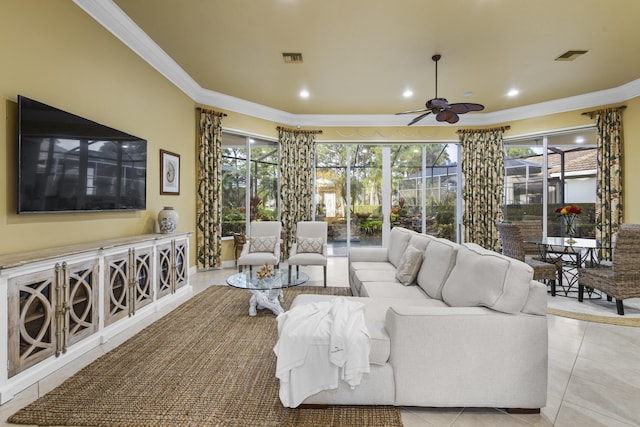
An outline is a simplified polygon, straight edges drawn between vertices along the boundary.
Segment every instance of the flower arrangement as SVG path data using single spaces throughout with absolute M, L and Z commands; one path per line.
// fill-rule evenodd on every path
M 566 205 L 568 206 L 556 208 L 556 212 L 564 219 L 565 225 L 565 229 L 566 233 L 569 237 L 568 242 L 571 243 L 576 241 L 573 240 L 576 230 L 576 222 L 577 216 L 581 214 L 581 209 L 574 205 Z

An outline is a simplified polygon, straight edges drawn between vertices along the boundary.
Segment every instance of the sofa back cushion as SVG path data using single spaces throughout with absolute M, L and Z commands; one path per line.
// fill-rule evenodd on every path
M 407 247 L 412 246 L 424 252 L 428 244 L 434 237 L 429 236 L 424 234 L 416 233 L 412 233 L 409 241 Z
M 523 262 L 509 258 L 495 252 L 487 250 L 475 244 L 464 244 L 459 248 L 455 265 L 443 287 L 442 292 L 443 301 L 452 306 L 483 306 L 505 313 L 519 313 L 524 306 L 528 296 L 530 283 L 533 276 L 533 269 Z
M 431 238 L 425 250 L 422 265 L 418 273 L 417 280 L 418 284 L 431 298 L 435 299 L 442 300 L 442 289 L 447 279 L 455 264 L 459 245 L 446 239 L 438 238 Z
M 401 227 L 393 227 L 390 232 L 390 237 L 388 251 L 388 258 L 391 263 L 397 268 L 401 260 L 403 254 L 406 249 L 412 234 L 409 230 Z

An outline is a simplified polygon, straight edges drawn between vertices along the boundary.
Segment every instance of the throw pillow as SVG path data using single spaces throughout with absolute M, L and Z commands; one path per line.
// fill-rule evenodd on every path
M 250 241 L 250 245 L 249 250 L 250 253 L 261 252 L 269 252 L 274 253 L 277 242 L 277 238 L 274 236 L 258 236 L 256 237 L 252 237 Z
M 317 253 L 322 254 L 323 252 L 324 239 L 321 237 L 297 237 L 297 253 Z
M 396 279 L 401 283 L 406 286 L 410 285 L 414 283 L 423 259 L 423 251 L 420 250 L 412 246 L 408 246 L 401 259 L 396 271 Z

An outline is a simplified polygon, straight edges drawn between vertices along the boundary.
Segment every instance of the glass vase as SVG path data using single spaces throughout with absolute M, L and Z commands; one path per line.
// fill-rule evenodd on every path
M 576 220 L 575 215 L 568 215 L 564 217 L 565 227 L 565 234 L 568 238 L 566 242 L 570 244 L 572 244 L 576 242 L 574 238 L 576 235 Z

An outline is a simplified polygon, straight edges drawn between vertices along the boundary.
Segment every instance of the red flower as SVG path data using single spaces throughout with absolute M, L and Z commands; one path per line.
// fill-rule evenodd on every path
M 581 214 L 581 209 L 578 207 L 574 205 L 568 205 L 564 207 L 560 207 L 556 209 L 556 212 L 562 215 L 572 214 L 577 215 Z

